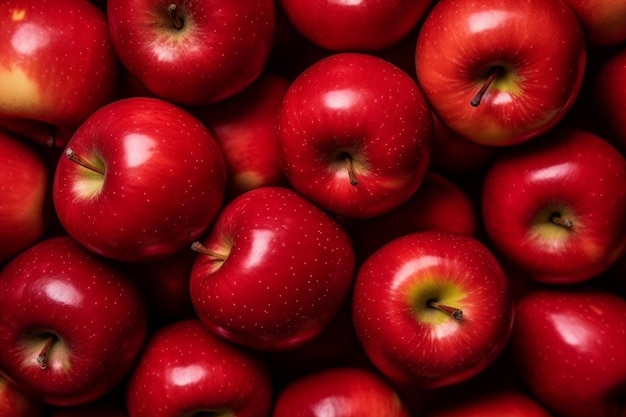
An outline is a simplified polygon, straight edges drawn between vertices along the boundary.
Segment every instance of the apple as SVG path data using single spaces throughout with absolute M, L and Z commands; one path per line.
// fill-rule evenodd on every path
M 112 259 L 127 261 L 145 261 L 167 257 L 186 248 L 206 231 L 220 209 L 224 198 L 226 179 L 226 170 L 223 154 L 213 136 L 199 120 L 178 106 L 160 99 L 136 97 L 119 100 L 102 107 L 88 118 L 72 137 L 56 169 L 53 187 L 53 200 L 59 219 L 69 234 L 93 252 Z
M 496 359 L 507 343 L 513 322 L 513 310 L 508 280 L 496 258 L 487 247 L 474 237 L 441 231 L 424 231 L 409 234 L 395 239 L 385 245 L 369 257 L 358 270 L 352 300 L 354 325 L 361 344 L 373 364 L 394 383 L 422 388 L 437 388 L 459 383 L 477 375 Z
M 89 115 L 114 97 L 120 76 L 120 65 L 112 45 L 106 16 L 95 4 L 82 0 L 16 0 L 4 5 L 5 11 L 0 18 L 0 108 L 0 126 L 39 142 L 63 147 L 74 131 Z
M 1 375 L 0 376 L 0 415 L 10 417 L 44 417 L 44 408 L 43 403 L 32 398 Z
M 604 139 L 594 134 L 580 130 L 555 129 L 538 141 L 503 152 L 491 166 L 485 176 L 482 199 L 482 216 L 486 231 L 497 252 L 527 273 L 528 277 L 545 283 L 567 284 L 591 279 L 604 271 L 621 256 L 626 246 L 626 223 L 623 218 L 626 208 L 626 160 L 620 152 Z
M 415 62 L 418 81 L 433 110 L 445 125 L 470 141 L 491 146 L 509 146 L 530 140 L 554 127 L 572 106 L 580 90 L 586 66 L 586 39 L 576 15 L 563 0 L 442 0 L 436 4 L 426 18 L 419 33 L 415 54 Z
M 47 198 L 49 173 L 43 159 L 34 147 L 7 133 L 0 131 L 0 171 L 3 175 L 0 179 L 0 266 L 25 249 L 38 241 L 43 237 L 47 223 Z
M 431 112 L 416 83 L 410 76 L 388 61 L 371 55 L 360 53 L 339 53 L 321 60 L 311 66 L 293 81 L 286 93 L 278 115 L 277 135 L 279 158 L 284 173 L 291 186 L 326 211 L 343 216 L 361 218 L 378 216 L 398 206 L 415 192 L 423 180 L 430 158 L 430 143 L 433 127 Z
M 498 389 L 494 391 L 484 392 L 478 395 L 466 398 L 450 403 L 445 404 L 440 406 L 433 411 L 427 414 L 427 417 L 474 417 L 478 416 L 483 417 L 551 417 L 550 413 L 532 397 L 520 390 Z
M 208 328 L 232 342 L 259 350 L 276 351 L 293 349 L 306 343 L 321 333 L 347 300 L 352 285 L 355 265 L 354 251 L 348 234 L 334 219 L 293 190 L 282 187 L 262 187 L 244 193 L 227 204 L 221 211 L 208 235 L 192 246 L 199 253 L 190 277 L 190 294 L 197 315 Z
M 210 106 L 193 109 L 193 113 L 208 127 L 221 147 L 225 158 L 228 173 L 227 194 L 227 201 L 249 190 L 263 186 L 280 186 L 287 185 L 278 160 L 276 137 L 276 121 L 278 109 L 291 82 L 286 77 L 270 72 L 264 72 L 252 85 L 237 95 Z
M 65 406 L 81 405 L 99 398 L 116 387 L 130 370 L 139 354 L 146 336 L 147 316 L 143 296 L 135 283 L 114 264 L 86 250 L 71 237 L 60 236 L 43 240 L 15 257 L 0 273 L 0 334 L 0 371 L 6 378 L 33 398 L 52 405 Z
M 275 27 L 275 8 L 273 0 L 175 0 L 159 1 L 135 0 L 107 0 L 107 11 L 112 41 L 119 58 L 127 71 L 155 95 L 168 101 L 186 105 L 203 105 L 221 100 L 245 89 L 261 74 L 268 60 L 272 45 Z
M 345 417 L 380 416 L 391 417 L 410 417 L 409 411 L 392 385 L 376 372 L 359 368 L 335 367 L 322 370 L 306 375 L 291 383 L 278 394 L 271 417 L 326 417 L 330 416 Z
M 590 83 L 593 89 L 593 96 L 592 101 L 599 111 L 600 117 L 607 125 L 616 146 L 626 155 L 626 103 L 622 98 L 626 92 L 626 45 L 612 53 L 600 63 L 598 69 Z
M 598 46 L 617 45 L 626 41 L 626 26 L 624 23 L 626 20 L 626 3 L 620 0 L 565 0 L 579 18 L 585 33 L 588 43 L 592 46 Z
M 601 289 L 578 286 L 569 286 L 562 288 L 540 288 L 528 293 L 519 300 L 516 306 L 516 319 L 511 339 L 511 344 L 515 360 L 527 387 L 546 408 L 558 416 L 567 417 L 613 417 L 623 415 L 626 410 L 624 400 L 626 392 L 626 332 L 626 301 L 614 294 Z
M 444 176 L 433 171 L 428 171 L 422 183 L 416 192 L 405 202 L 398 207 L 377 217 L 361 219 L 348 218 L 339 219 L 351 236 L 358 260 L 364 260 L 385 244 L 398 237 L 414 232 L 429 230 L 440 230 L 474 236 L 478 234 L 479 222 L 479 217 L 476 207 L 465 191 L 453 181 Z
M 295 0 L 279 0 L 280 4 L 295 28 L 313 43 L 331 51 L 355 51 L 370 52 L 379 51 L 390 47 L 399 42 L 412 31 L 423 18 L 433 0 L 386 0 L 350 1 L 316 0 L 306 2 Z
M 130 417 L 182 417 L 189 416 L 238 417 L 269 417 L 272 398 L 272 388 L 270 374 L 261 355 L 230 343 L 209 331 L 198 319 L 178 321 L 162 327 L 152 334 L 135 368 L 129 378 L 127 389 L 127 409 Z

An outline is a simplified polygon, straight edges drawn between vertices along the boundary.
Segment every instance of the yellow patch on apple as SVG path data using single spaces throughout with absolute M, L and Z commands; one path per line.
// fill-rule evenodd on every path
M 0 104 L 0 111 L 5 115 L 22 115 L 32 113 L 34 109 L 39 109 L 41 106 L 41 99 L 37 83 L 33 82 L 22 69 L 16 66 L 9 68 L 4 68 L 0 69 Z
M 409 290 L 408 296 L 410 304 L 416 317 L 420 322 L 435 326 L 453 320 L 448 314 L 440 310 L 427 306 L 430 301 L 436 301 L 447 306 L 457 308 L 462 310 L 463 301 L 465 297 L 465 293 L 456 283 L 442 281 L 440 277 L 436 278 L 433 277 L 417 284 Z
M 26 15 L 26 10 L 24 9 L 14 9 L 12 12 L 12 13 L 11 17 L 13 21 L 23 21 Z

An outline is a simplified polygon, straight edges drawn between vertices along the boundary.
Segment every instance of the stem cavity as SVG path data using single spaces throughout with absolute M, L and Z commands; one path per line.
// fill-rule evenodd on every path
M 461 321 L 463 318 L 463 313 L 460 309 L 442 304 L 435 300 L 429 300 L 427 303 L 427 307 L 436 309 L 445 313 L 452 318 L 457 321 Z
M 168 11 L 172 20 L 173 25 L 177 30 L 181 30 L 184 26 L 185 23 L 183 18 L 180 13 L 176 4 L 173 3 L 168 6 Z
M 353 159 L 352 158 L 350 154 L 346 152 L 341 152 L 341 156 L 346 167 L 346 169 L 348 173 L 348 177 L 351 185 L 354 186 L 358 185 L 358 181 L 355 176 Z
M 197 241 L 196 241 L 191 244 L 191 249 L 196 252 L 203 255 L 208 256 L 212 258 L 217 261 L 225 261 L 227 257 L 227 256 L 210 250 L 205 246 L 201 243 Z
M 103 175 L 105 174 L 104 170 L 92 164 L 82 157 L 74 152 L 69 146 L 64 152 L 66 157 L 70 160 L 85 168 L 97 173 Z
M 563 217 L 560 213 L 554 213 L 550 216 L 549 220 L 554 224 L 562 227 L 568 229 L 572 229 L 573 227 L 573 221 L 567 217 Z
M 48 355 L 51 347 L 55 341 L 56 337 L 52 335 L 48 336 L 44 345 L 42 349 L 36 359 L 41 369 L 44 370 L 48 367 Z
M 475 95 L 470 102 L 470 106 L 477 107 L 479 106 L 484 95 L 490 86 L 497 77 L 500 76 L 503 71 L 503 67 L 495 66 L 490 69 L 487 77 L 479 91 Z

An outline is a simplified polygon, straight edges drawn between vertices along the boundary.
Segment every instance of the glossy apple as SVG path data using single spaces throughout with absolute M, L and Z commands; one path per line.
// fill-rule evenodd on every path
M 271 377 L 265 363 L 257 353 L 231 344 L 212 333 L 197 319 L 176 322 L 161 328 L 152 335 L 129 379 L 127 391 L 127 409 L 130 417 L 183 417 L 187 416 L 238 417 L 269 417 L 272 395 Z
M 479 215 L 473 202 L 461 187 L 448 178 L 433 171 L 429 171 L 418 189 L 406 202 L 384 214 L 376 217 L 363 219 L 344 219 L 340 220 L 351 236 L 358 260 L 362 261 L 384 245 L 394 239 L 413 232 L 428 230 L 438 230 L 475 236 L 479 228 Z
M 341 367 L 336 367 L 317 371 L 302 377 L 285 387 L 278 395 L 272 413 L 272 417 L 325 417 L 329 416 L 346 417 L 377 416 L 394 417 L 410 417 L 409 412 L 396 391 L 390 383 L 374 371 L 357 368 Z
M 76 128 L 93 112 L 114 97 L 120 73 L 120 66 L 111 42 L 106 16 L 97 6 L 83 0 L 13 0 L 3 5 L 4 12 L 0 18 L 0 119 L 0 125 L 34 140 L 51 145 L 64 146 Z
M 532 397 L 528 395 L 520 390 L 498 389 L 497 390 L 486 392 L 460 400 L 441 405 L 433 411 L 428 413 L 426 417 L 539 417 L 553 417 L 550 413 Z
M 347 299 L 352 283 L 355 264 L 353 248 L 346 232 L 336 221 L 293 190 L 281 187 L 264 187 L 246 192 L 230 202 L 221 211 L 208 235 L 194 247 L 199 253 L 191 273 L 190 288 L 192 302 L 199 317 L 207 327 L 229 340 L 252 348 L 264 350 L 287 350 L 300 346 L 320 334 L 337 313 Z
M 116 52 L 127 70 L 152 93 L 163 99 L 186 105 L 198 105 L 211 103 L 235 94 L 250 85 L 262 72 L 267 62 L 272 45 L 275 25 L 275 9 L 273 0 L 188 0 L 182 1 L 108 0 L 107 7 L 111 36 Z
M 49 184 L 48 180 L 49 174 L 43 159 L 32 146 L 7 133 L 0 131 L 0 170 L 3 174 L 0 178 L 0 266 L 23 250 L 40 240 L 45 232 L 47 221 L 46 197 Z
M 599 111 L 600 117 L 608 126 L 611 136 L 614 140 L 616 146 L 626 155 L 626 102 L 622 98 L 626 92 L 626 46 L 612 53 L 601 62 L 597 71 L 594 75 L 594 79 L 590 82 L 593 88 L 593 96 L 592 101 Z
M 0 318 L 0 371 L 11 381 L 30 395 L 48 404 L 63 406 L 81 405 L 94 400 L 114 389 L 131 369 L 142 348 L 146 334 L 147 318 L 143 296 L 133 281 L 116 266 L 88 251 L 68 236 L 48 238 L 29 248 L 11 261 L 0 273 Z
M 278 161 L 276 138 L 276 120 L 278 109 L 290 84 L 289 80 L 283 76 L 266 71 L 249 87 L 237 95 L 213 105 L 194 109 L 193 113 L 209 128 L 223 151 L 228 172 L 227 195 L 228 200 L 249 190 L 263 186 L 282 186 L 287 184 Z
M 573 286 L 560 289 L 550 288 L 538 289 L 527 294 L 518 301 L 516 308 L 516 320 L 511 340 L 514 356 L 527 387 L 537 399 L 556 415 L 566 417 L 613 417 L 623 415 L 626 410 L 624 400 L 626 393 L 626 332 L 626 301 L 612 293 L 597 289 Z
M 0 415 L 10 417 L 42 417 L 44 414 L 44 408 L 43 403 L 32 398 L 1 375 L 0 376 Z
M 572 106 L 580 90 L 586 66 L 586 39 L 576 15 L 563 0 L 534 0 L 528 1 L 506 0 L 444 0 L 437 3 L 426 18 L 418 36 L 415 59 L 418 82 L 434 111 L 444 124 L 467 139 L 482 144 L 498 146 L 512 145 L 532 139 L 556 125 Z
M 286 177 L 293 187 L 322 208 L 330 212 L 350 217 L 373 217 L 396 207 L 409 198 L 421 184 L 430 160 L 430 143 L 433 126 L 431 113 L 417 85 L 410 76 L 386 60 L 362 53 L 339 53 L 317 62 L 302 73 L 291 85 L 284 98 L 278 117 L 278 146 L 280 162 Z
M 626 40 L 626 26 L 624 23 L 626 20 L 626 3 L 620 0 L 565 0 L 579 18 L 583 27 L 588 43 L 592 46 L 597 46 L 618 45 Z
M 578 130 L 560 129 L 548 133 L 540 140 L 501 154 L 486 174 L 482 198 L 482 216 L 486 231 L 498 252 L 524 271 L 533 279 L 544 282 L 566 284 L 591 279 L 607 269 L 623 253 L 626 242 L 626 223 L 623 217 L 626 210 L 626 160 L 621 153 L 605 140 L 593 134 Z
M 198 119 L 176 105 L 155 98 L 128 98 L 111 103 L 95 112 L 77 131 L 68 144 L 64 158 L 60 158 L 55 174 L 53 189 L 54 203 L 59 219 L 69 234 L 95 253 L 113 259 L 128 261 L 140 261 L 167 257 L 185 248 L 207 230 L 222 205 L 226 181 L 226 169 L 222 152 L 212 135 Z
M 355 329 L 363 347 L 374 365 L 391 380 L 398 384 L 424 388 L 434 388 L 447 386 L 465 381 L 482 371 L 498 357 L 508 340 L 513 320 L 513 311 L 508 281 L 496 257 L 479 241 L 473 237 L 441 231 L 423 231 L 397 238 L 384 246 L 368 258 L 358 271 L 352 300 Z
M 397 43 L 410 33 L 413 28 L 421 21 L 430 5 L 432 0 L 379 0 L 353 1 L 315 0 L 315 1 L 280 0 L 280 4 L 296 29 L 312 42 L 330 51 L 379 51 L 390 47 Z

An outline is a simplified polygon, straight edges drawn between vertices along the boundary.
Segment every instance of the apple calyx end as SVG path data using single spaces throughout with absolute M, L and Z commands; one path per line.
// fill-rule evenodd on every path
M 101 168 L 96 166 L 80 156 L 80 155 L 76 154 L 70 147 L 66 148 L 64 153 L 67 158 L 71 161 L 83 167 L 99 174 L 104 175 L 105 171 Z
M 499 66 L 493 66 L 489 71 L 487 77 L 484 82 L 480 89 L 474 96 L 470 102 L 471 107 L 478 107 L 480 104 L 484 95 L 490 86 L 497 77 L 500 76 L 503 71 L 503 68 Z
M 183 28 L 185 23 L 183 18 L 182 17 L 179 12 L 176 4 L 172 3 L 168 6 L 168 11 L 172 20 L 173 26 L 175 29 L 180 30 Z
M 461 321 L 463 318 L 463 311 L 460 309 L 442 304 L 435 300 L 429 300 L 427 303 L 427 307 L 436 309 L 445 313 L 452 318 L 457 321 Z
M 208 248 L 198 241 L 194 241 L 191 245 L 191 250 L 198 253 L 202 255 L 208 256 L 214 259 L 214 260 L 222 262 L 226 260 L 227 255 L 222 254 L 209 250 Z

